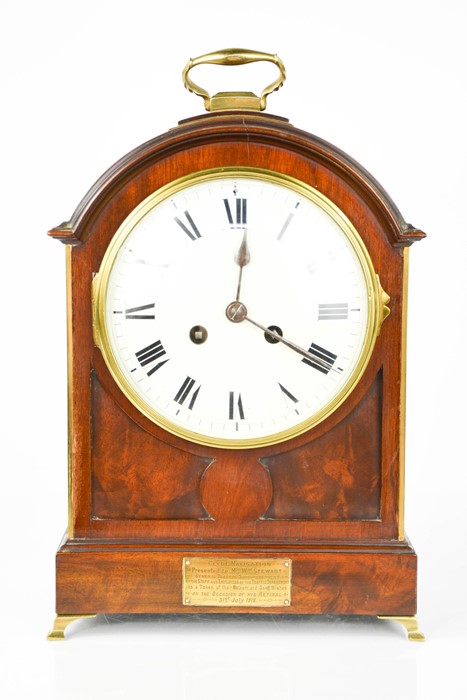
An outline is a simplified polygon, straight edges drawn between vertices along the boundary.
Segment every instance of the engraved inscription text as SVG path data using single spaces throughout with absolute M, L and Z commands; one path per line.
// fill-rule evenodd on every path
M 291 605 L 291 578 L 292 560 L 283 558 L 251 559 L 184 557 L 183 562 L 183 604 L 193 606 L 250 607 L 282 607 Z

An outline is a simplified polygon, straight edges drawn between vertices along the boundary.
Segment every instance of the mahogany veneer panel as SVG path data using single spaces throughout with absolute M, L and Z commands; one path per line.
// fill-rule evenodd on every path
M 92 376 L 93 417 L 92 446 L 92 515 L 101 519 L 123 518 L 130 519 L 196 519 L 209 517 L 199 497 L 199 484 L 202 474 L 211 461 L 179 450 L 174 460 L 174 450 L 150 434 L 144 431 L 121 410 L 106 393 L 96 376 Z
M 381 489 L 381 441 L 382 377 L 380 372 L 362 401 L 338 426 L 306 445 L 289 452 L 262 460 L 270 472 L 273 489 L 273 497 L 271 505 L 264 517 L 279 519 L 360 520 L 374 520 L 380 518 Z

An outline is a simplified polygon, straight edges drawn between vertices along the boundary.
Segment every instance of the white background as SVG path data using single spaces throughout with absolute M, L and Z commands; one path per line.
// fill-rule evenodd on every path
M 466 570 L 466 295 L 466 148 L 467 6 L 463 0 L 315 1 L 194 0 L 163 3 L 146 0 L 121 1 L 3 0 L 0 11 L 1 91 L 1 281 L 2 533 L 0 689 L 6 698 L 139 698 L 209 699 L 258 698 L 295 700 L 301 698 L 417 699 L 465 696 L 467 635 Z M 46 230 L 69 218 L 82 196 L 105 169 L 132 148 L 175 125 L 178 120 L 204 111 L 201 100 L 184 90 L 179 76 L 187 58 L 232 45 L 279 53 L 289 72 L 284 89 L 269 98 L 268 112 L 287 116 L 293 124 L 331 141 L 362 163 L 386 188 L 407 220 L 428 233 L 428 238 L 411 249 L 408 368 L 406 527 L 419 556 L 419 620 L 428 640 L 426 644 L 409 644 L 402 629 L 393 623 L 320 619 L 159 619 L 81 622 L 70 628 L 66 644 L 45 642 L 54 615 L 54 553 L 67 523 L 66 370 L 64 247 L 46 237 Z M 246 89 L 258 90 L 270 76 L 267 65 Z M 217 90 L 230 78 L 211 72 Z

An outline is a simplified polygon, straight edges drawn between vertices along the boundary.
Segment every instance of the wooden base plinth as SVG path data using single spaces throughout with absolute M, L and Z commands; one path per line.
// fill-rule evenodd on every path
M 417 557 L 408 542 L 348 543 L 344 545 L 335 543 L 300 546 L 197 546 L 186 547 L 142 543 L 114 543 L 67 540 L 57 552 L 57 597 L 56 612 L 60 617 L 120 613 L 222 613 L 373 615 L 397 617 L 410 617 L 416 614 L 416 581 Z M 182 598 L 182 563 L 184 557 L 230 558 L 235 559 L 289 558 L 292 563 L 291 600 L 287 607 L 229 607 L 184 605 Z

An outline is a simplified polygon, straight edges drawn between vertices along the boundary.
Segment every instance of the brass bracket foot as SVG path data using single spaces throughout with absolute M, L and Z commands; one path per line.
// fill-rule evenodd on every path
M 380 615 L 377 619 L 383 619 L 392 620 L 398 622 L 407 630 L 408 634 L 408 641 L 425 641 L 425 636 L 420 630 L 418 625 L 418 621 L 416 616 L 388 616 Z
M 47 640 L 52 641 L 65 640 L 65 631 L 69 624 L 75 621 L 82 619 L 91 618 L 95 618 L 97 614 L 83 614 L 81 615 L 57 615 L 54 621 L 53 627 L 47 636 Z

